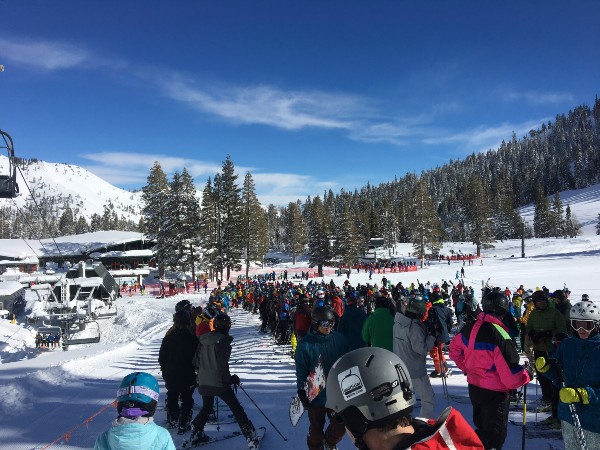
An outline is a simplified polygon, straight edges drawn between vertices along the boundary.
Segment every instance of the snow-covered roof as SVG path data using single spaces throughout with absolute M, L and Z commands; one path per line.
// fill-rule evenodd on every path
M 38 257 L 58 256 L 63 255 L 69 256 L 86 254 L 95 250 L 102 250 L 108 247 L 112 246 L 145 239 L 144 235 L 138 232 L 120 231 L 98 231 L 96 232 L 58 237 L 54 239 L 29 240 L 17 239 L 0 239 L 0 257 L 26 259 L 37 262 Z
M 23 285 L 21 283 L 14 281 L 3 281 L 5 282 L 0 282 L 0 296 L 6 296 L 11 295 L 19 291 L 24 289 Z
M 145 249 L 141 250 L 137 250 L 117 251 L 112 251 L 103 253 L 97 252 L 91 253 L 90 256 L 94 258 L 107 258 L 116 257 L 120 258 L 135 257 L 153 257 L 153 252 L 149 249 Z

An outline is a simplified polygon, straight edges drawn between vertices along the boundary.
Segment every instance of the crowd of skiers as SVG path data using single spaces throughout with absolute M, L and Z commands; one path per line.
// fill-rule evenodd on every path
M 213 412 L 214 397 L 219 397 L 228 405 L 251 449 L 257 444 L 255 430 L 233 392 L 241 380 L 229 370 L 231 347 L 229 308 L 239 307 L 262 318 L 259 332 L 270 332 L 278 344 L 290 344 L 296 365 L 297 396 L 308 411 L 309 427 L 306 444 L 310 450 L 333 449 L 348 430 L 359 449 L 403 449 L 472 448 L 501 449 L 506 438 L 510 402 L 520 387 L 530 382 L 535 368 L 550 415 L 548 425 L 561 427 L 567 449 L 576 448 L 586 438 L 591 448 L 600 448 L 598 420 L 600 397 L 600 310 L 587 298 L 571 306 L 567 288 L 550 293 L 547 288 L 533 290 L 488 288 L 482 292 L 482 301 L 477 303 L 473 289 L 460 283 L 393 285 L 384 277 L 381 286 L 367 284 L 354 287 L 347 281 L 341 286 L 326 282 L 304 284 L 262 280 L 232 282 L 213 291 L 205 308 L 194 307 L 186 300 L 178 303 L 171 328 L 163 338 L 158 361 L 167 387 L 167 416 L 169 425 L 182 434 L 192 430 L 190 441 L 196 444 L 208 440 L 203 428 Z M 448 407 L 439 418 L 433 420 L 436 400 L 429 378 L 449 376 L 450 372 L 443 352 L 447 347 L 451 358 L 466 377 L 473 410 L 473 430 L 457 410 Z M 130 379 L 128 400 L 119 403 L 127 415 L 118 416 L 126 422 L 153 416 L 148 407 L 139 407 Z M 320 370 L 327 383 L 308 392 L 306 383 Z M 203 400 L 202 411 L 192 420 L 193 392 L 197 388 Z M 519 345 L 532 364 L 520 366 Z M 417 396 L 421 402 L 419 420 L 412 415 Z M 426 355 L 432 356 L 434 371 L 427 373 Z

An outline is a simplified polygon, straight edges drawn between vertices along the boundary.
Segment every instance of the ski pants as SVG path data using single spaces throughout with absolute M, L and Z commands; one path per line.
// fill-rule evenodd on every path
M 167 413 L 170 421 L 177 422 L 182 426 L 187 425 L 191 418 L 194 401 L 193 399 L 194 387 L 188 389 L 176 391 L 172 390 L 168 390 L 166 396 L 166 401 Z M 181 407 L 179 403 L 181 400 Z
M 230 409 L 244 436 L 246 436 L 251 423 L 235 394 L 229 386 L 222 388 L 218 388 L 218 392 L 213 395 L 202 395 L 203 405 L 201 410 L 195 418 L 193 419 L 192 424 L 195 430 L 203 431 L 210 414 L 213 412 L 214 398 L 216 396 L 223 400 Z
M 443 353 L 443 344 L 436 339 L 436 345 L 431 349 L 430 354 L 434 364 L 435 371 L 439 374 L 446 370 L 447 366 L 446 360 Z
M 429 375 L 418 378 L 412 378 L 413 389 L 418 395 L 421 400 L 421 405 L 418 417 L 425 418 L 430 418 L 434 417 L 435 403 L 435 395 L 431 385 Z
M 569 423 L 561 419 L 561 426 L 563 439 L 565 446 L 565 450 L 581 450 L 577 439 L 575 427 Z M 596 449 L 600 448 L 600 433 L 598 433 L 583 429 L 583 433 L 587 444 L 587 449 Z
M 309 431 L 307 437 L 307 445 L 309 450 L 323 450 L 324 446 L 324 440 L 332 446 L 340 442 L 344 437 L 346 430 L 344 424 L 332 419 L 332 411 L 320 406 L 311 406 L 307 409 L 309 421 Z M 326 430 L 324 431 L 326 416 L 330 419 Z
M 501 450 L 507 435 L 507 431 L 509 408 L 509 399 L 508 392 L 493 391 L 470 384 L 469 385 L 469 394 L 473 409 L 473 421 L 476 433 L 483 444 L 486 450 Z

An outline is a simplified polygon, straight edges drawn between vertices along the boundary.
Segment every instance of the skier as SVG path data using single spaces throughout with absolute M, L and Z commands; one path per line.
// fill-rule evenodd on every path
M 421 419 L 412 417 L 413 406 L 416 401 L 412 382 L 405 364 L 398 356 L 384 349 L 372 347 L 358 349 L 348 353 L 338 360 L 331 369 L 327 382 L 328 399 L 327 407 L 332 409 L 351 435 L 357 448 L 363 450 L 404 450 L 408 449 L 431 450 L 445 449 L 472 450 L 483 449 L 483 445 L 477 435 L 459 412 L 451 407 L 446 408 L 438 419 Z
M 238 375 L 231 375 L 229 367 L 229 360 L 232 348 L 231 343 L 233 339 L 229 334 L 231 326 L 231 319 L 227 314 L 219 313 L 213 320 L 214 330 L 199 337 L 199 344 L 193 362 L 198 369 L 197 377 L 198 385 L 198 391 L 202 397 L 203 405 L 201 410 L 192 422 L 192 434 L 189 441 L 193 445 L 208 441 L 209 437 L 204 432 L 204 427 L 213 408 L 215 396 L 219 397 L 228 405 L 238 424 L 242 433 L 247 441 L 249 449 L 255 449 L 259 445 L 255 429 L 233 391 L 231 385 L 237 386 L 241 383 Z
M 339 322 L 338 331 L 345 337 L 348 344 L 348 350 L 353 350 L 367 346 L 362 337 L 362 329 L 367 317 L 365 310 L 357 308 L 358 298 L 355 292 L 351 292 L 347 299 L 347 303 L 342 316 Z
M 335 319 L 335 313 L 328 306 L 321 306 L 314 309 L 312 313 L 312 324 L 311 331 L 298 343 L 295 355 L 297 391 L 299 397 L 308 414 L 310 424 L 307 439 L 308 450 L 335 449 L 338 442 L 342 441 L 345 431 L 343 424 L 331 419 L 331 411 L 326 410 L 326 389 L 322 389 L 310 403 L 304 386 L 311 372 L 315 372 L 321 360 L 323 373 L 326 379 L 333 363 L 346 352 L 347 346 L 344 336 L 333 330 Z M 324 432 L 326 416 L 330 417 L 327 429 Z
M 502 321 L 509 308 L 509 300 L 500 292 L 495 291 L 487 294 L 482 301 L 482 311 L 476 322 L 467 324 L 452 340 L 450 346 L 450 357 L 467 377 L 470 398 L 473 406 L 473 420 L 479 437 L 487 449 L 501 450 L 506 438 L 509 408 L 509 392 L 531 381 L 528 372 L 519 365 L 519 356 L 515 345 Z
M 160 347 L 158 360 L 167 391 L 167 421 L 170 428 L 178 427 L 178 434 L 184 434 L 188 429 L 192 414 L 192 408 L 194 403 L 193 396 L 195 385 L 195 369 L 192 362 L 198 342 L 194 334 L 190 333 L 189 326 L 190 317 L 186 310 L 179 310 L 174 314 L 173 319 L 175 329 L 164 337 Z M 178 402 L 181 401 L 181 409 Z
M 441 377 L 449 374 L 449 369 L 443 351 L 443 345 L 450 342 L 449 332 L 452 328 L 453 324 L 453 313 L 451 309 L 445 305 L 445 303 L 439 292 L 433 292 L 431 295 L 431 307 L 427 315 L 427 325 L 431 334 L 436 338 L 435 344 L 431 350 L 430 355 L 434 363 L 434 369 L 430 374 L 431 377 Z
M 413 385 L 413 389 L 417 391 L 421 400 L 421 408 L 419 417 L 432 417 L 435 409 L 435 397 L 426 368 L 426 357 L 429 351 L 434 347 L 436 340 L 434 336 L 428 334 L 423 321 L 427 312 L 425 302 L 421 300 L 411 299 L 408 304 L 404 314 L 397 312 L 395 316 L 393 332 L 394 340 L 393 346 L 395 354 L 406 364 Z
M 563 340 L 553 356 L 561 367 L 553 371 L 555 362 L 542 357 L 536 360 L 536 367 L 543 375 L 559 386 L 558 369 L 563 368 L 565 387 L 560 389 L 559 394 L 560 402 L 558 408 L 558 416 L 561 421 L 561 428 L 566 450 L 579 450 L 574 421 L 568 405 L 573 404 L 578 417 L 589 449 L 595 449 L 600 448 L 600 401 L 600 308 L 590 301 L 582 301 L 574 304 L 570 311 L 570 325 L 574 332 L 574 336 Z
M 362 330 L 362 337 L 365 342 L 371 346 L 381 347 L 391 351 L 393 350 L 393 336 L 394 316 L 390 312 L 390 301 L 385 297 L 379 296 L 375 298 L 375 310 L 367 317 Z
M 135 372 L 126 376 L 122 381 L 117 392 L 117 405 L 118 417 L 112 424 L 111 428 L 100 435 L 95 442 L 94 450 L 136 450 L 140 449 L 175 450 L 175 446 L 169 432 L 155 423 L 153 417 L 156 410 L 159 393 L 159 386 L 157 381 L 151 374 L 143 372 Z

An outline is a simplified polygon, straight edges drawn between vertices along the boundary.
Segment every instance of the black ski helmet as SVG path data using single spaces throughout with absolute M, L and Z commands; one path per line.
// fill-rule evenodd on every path
M 173 321 L 174 325 L 178 326 L 189 326 L 190 324 L 190 315 L 187 310 L 183 309 L 174 313 L 173 317 Z
M 313 325 L 317 325 L 319 322 L 327 320 L 335 320 L 335 314 L 331 308 L 327 306 L 319 306 L 314 308 L 311 315 L 311 318 Z
M 427 312 L 427 307 L 426 302 L 422 300 L 418 300 L 412 297 L 409 301 L 405 312 L 408 317 L 413 317 L 419 320 L 423 320 Z
M 232 324 L 231 319 L 228 315 L 223 313 L 219 313 L 214 317 L 213 322 L 214 330 L 217 331 L 226 331 L 226 332 L 230 330 Z
M 189 300 L 185 299 L 180 301 L 176 304 L 175 309 L 176 312 L 182 310 L 191 311 L 192 307 L 192 305 Z
M 502 293 L 498 291 L 492 291 L 485 296 L 482 301 L 482 308 L 483 312 L 492 314 L 497 315 L 505 314 L 509 312 L 510 303 L 506 296 Z

